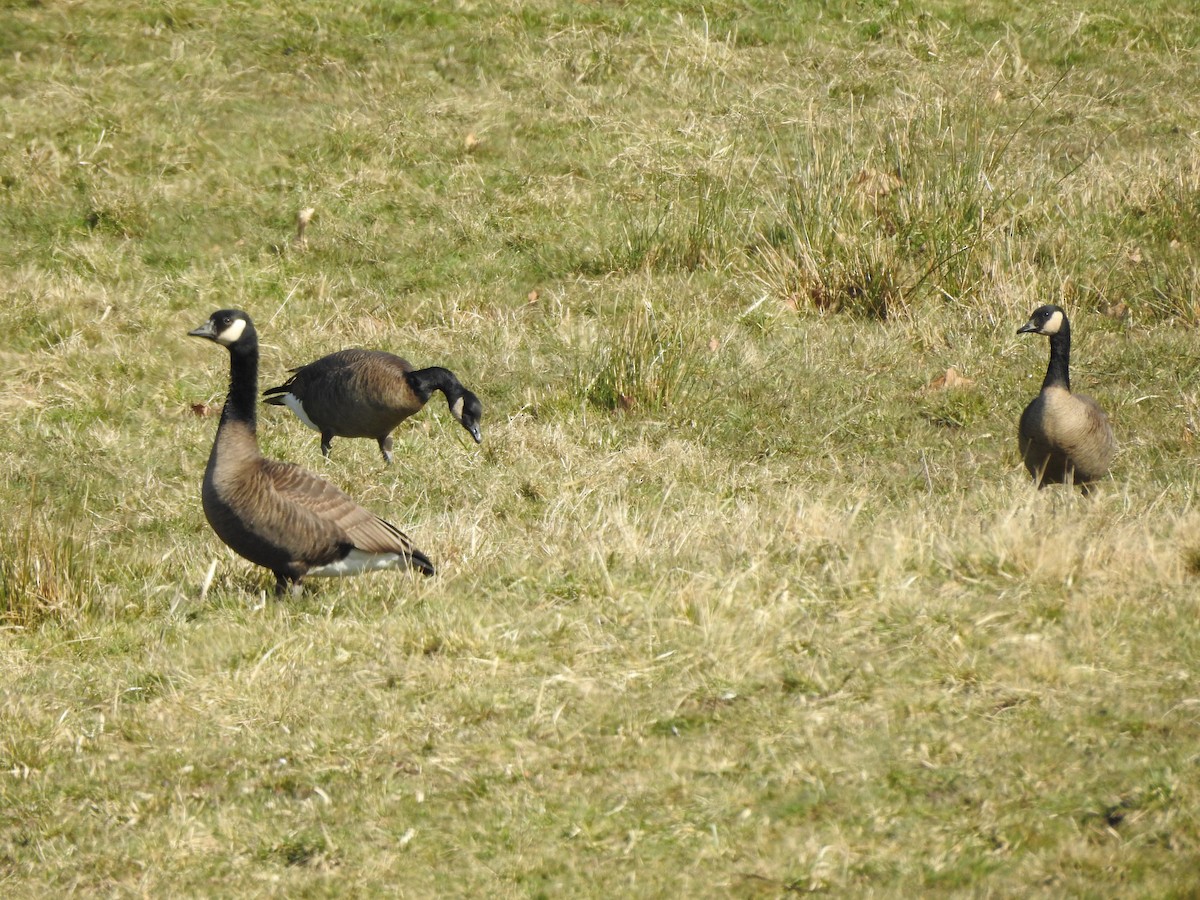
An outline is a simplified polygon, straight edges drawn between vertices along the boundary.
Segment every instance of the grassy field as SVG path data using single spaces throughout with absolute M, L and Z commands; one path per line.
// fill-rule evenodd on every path
M 0 516 L 0 890 L 6 896 L 518 896 L 1045 895 L 1184 897 L 1200 894 L 1200 515 L 1196 461 L 1200 410 L 1200 18 L 1186 0 L 1154 0 L 1117 13 L 1105 2 L 622 2 L 71 2 L 49 0 L 0 6 Z M 263 452 L 315 469 L 406 530 L 440 568 L 429 581 L 394 573 L 310 583 L 303 597 L 276 602 L 270 575 L 227 552 L 204 522 L 198 490 L 228 378 L 226 353 L 185 333 L 227 305 L 249 310 L 263 339 L 263 380 L 345 345 L 379 347 L 452 369 L 485 403 L 484 444 L 476 448 L 439 400 L 396 432 L 396 464 L 383 468 L 374 442 L 339 440 L 325 462 L 316 435 L 276 407 L 260 414 Z M 1045 373 L 1046 340 L 1014 332 L 1042 302 L 1065 304 L 1074 322 L 1074 383 L 1108 408 L 1122 446 L 1096 497 L 1031 488 L 1016 453 L 1016 420 Z M 296 214 L 316 210 L 302 242 Z

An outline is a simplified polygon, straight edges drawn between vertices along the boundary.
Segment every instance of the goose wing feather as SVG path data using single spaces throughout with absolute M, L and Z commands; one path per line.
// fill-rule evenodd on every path
M 275 391 L 305 383 L 311 379 L 322 379 L 332 376 L 344 369 L 353 372 L 369 362 L 392 369 L 399 375 L 413 371 L 413 366 L 405 359 L 391 353 L 360 348 L 350 348 L 329 354 L 312 362 L 288 369 L 292 374 L 285 384 L 268 390 Z
M 295 519 L 318 523 L 322 533 L 337 536 L 360 550 L 370 553 L 399 553 L 410 557 L 419 554 L 412 542 L 400 529 L 368 511 L 331 483 L 294 464 L 277 461 L 265 461 L 264 469 L 276 493 L 290 509 L 290 513 Z
M 388 432 L 410 415 L 420 410 L 424 404 L 412 389 L 406 376 L 414 367 L 404 358 L 382 351 L 354 350 L 342 352 L 343 360 L 338 364 L 345 371 L 339 374 L 348 392 L 352 391 L 362 405 L 373 409 L 377 415 L 388 421 Z

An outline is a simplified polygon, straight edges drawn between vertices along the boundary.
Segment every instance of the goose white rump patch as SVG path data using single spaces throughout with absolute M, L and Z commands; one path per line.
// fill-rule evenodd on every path
M 299 418 L 301 422 L 312 430 L 320 432 L 321 430 L 311 419 L 304 410 L 302 403 L 295 395 L 289 392 L 283 395 L 283 399 L 286 406 Z
M 401 567 L 407 564 L 405 557 L 395 553 L 370 553 L 353 548 L 345 558 L 332 563 L 310 569 L 306 574 L 310 577 L 343 577 L 371 571 Z

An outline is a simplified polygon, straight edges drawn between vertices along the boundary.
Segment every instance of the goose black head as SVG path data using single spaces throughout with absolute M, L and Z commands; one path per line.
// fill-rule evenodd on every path
M 203 325 L 188 332 L 189 336 L 194 336 L 208 339 L 229 348 L 241 343 L 249 343 L 255 335 L 254 327 L 247 313 L 239 310 L 225 309 L 214 312 Z
M 1050 336 L 1058 334 L 1068 322 L 1064 311 L 1059 305 L 1044 305 L 1033 311 L 1027 323 L 1018 329 L 1017 334 L 1034 333 Z
M 482 443 L 482 436 L 479 424 L 482 416 L 482 406 L 477 396 L 471 391 L 464 389 L 459 397 L 450 404 L 450 410 L 452 414 L 472 436 L 476 443 Z

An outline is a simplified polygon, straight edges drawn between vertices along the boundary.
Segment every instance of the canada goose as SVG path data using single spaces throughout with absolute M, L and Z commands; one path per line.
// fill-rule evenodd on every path
M 446 397 L 451 413 L 479 444 L 482 440 L 479 424 L 483 408 L 475 394 L 463 387 L 454 374 L 445 368 L 433 367 L 417 370 L 406 360 L 390 353 L 356 348 L 332 353 L 306 365 L 291 369 L 294 374 L 283 384 L 263 391 L 266 404 L 288 406 L 305 425 L 321 433 L 321 451 L 328 457 L 333 436 L 376 438 L 386 463 L 392 462 L 392 431 L 405 419 L 421 410 L 435 390 L 441 390 Z
M 1075 483 L 1087 494 L 1091 484 L 1106 474 L 1115 451 L 1115 439 L 1105 413 L 1093 399 L 1084 395 L 1071 393 L 1069 382 L 1070 327 L 1065 311 L 1057 305 L 1044 305 L 1035 310 L 1027 323 L 1018 329 L 1018 334 L 1033 333 L 1048 335 L 1050 345 L 1049 363 L 1040 393 L 1025 408 L 1019 422 L 1019 447 L 1026 467 L 1039 487 L 1052 483 Z
M 291 583 L 297 591 L 304 576 L 343 576 L 371 570 L 408 566 L 430 576 L 435 571 L 431 563 L 399 529 L 369 512 L 327 481 L 291 463 L 269 460 L 261 455 L 256 436 L 258 341 L 254 326 L 246 312 L 225 309 L 214 312 L 206 323 L 187 334 L 212 340 L 228 349 L 230 356 L 230 386 L 203 481 L 202 498 L 206 518 L 219 538 L 241 556 L 275 573 L 277 594 L 283 594 Z

